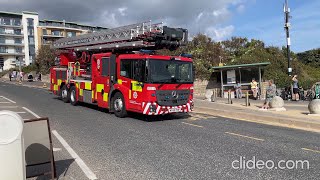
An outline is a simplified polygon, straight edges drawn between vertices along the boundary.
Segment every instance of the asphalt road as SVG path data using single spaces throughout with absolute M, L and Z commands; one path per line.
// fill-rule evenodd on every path
M 288 179 L 320 179 L 320 134 L 296 130 L 252 123 L 194 113 L 189 116 L 183 115 L 178 115 L 158 118 L 151 122 L 144 121 L 142 117 L 134 114 L 130 117 L 121 119 L 98 108 L 87 105 L 72 106 L 59 100 L 47 90 L 2 83 L 0 83 L 0 95 L 15 101 L 17 106 L 26 107 L 42 117 L 49 117 L 52 129 L 57 131 L 90 169 L 100 179 L 187 179 Z M 71 179 L 82 180 L 89 179 L 57 138 L 54 137 L 54 147 L 62 150 L 55 152 L 57 164 L 59 179 Z M 270 160 L 276 162 L 283 160 L 309 160 L 309 169 L 296 168 L 292 169 L 246 169 L 242 168 L 236 169 L 232 168 L 232 162 L 239 159 L 243 157 L 247 160 L 253 159 L 266 161 Z M 25 114 L 26 118 L 30 118 L 30 114 Z M 0 103 L 0 107 L 5 105 Z

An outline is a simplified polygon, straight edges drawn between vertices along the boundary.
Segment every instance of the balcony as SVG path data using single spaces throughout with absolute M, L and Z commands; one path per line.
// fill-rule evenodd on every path
M 3 32 L 4 31 L 0 32 L 0 35 L 3 36 L 17 37 L 23 37 L 23 34 L 21 33 L 13 33 Z
M 45 38 L 48 37 L 57 38 L 61 38 L 65 37 L 63 33 L 57 33 L 59 34 L 55 33 L 51 33 L 53 34 L 43 34 L 44 39 Z
M 0 50 L 0 55 L 3 56 L 22 56 L 26 55 L 22 52 L 15 52 L 17 51 L 13 52 L 10 52 L 2 50 Z
M 22 29 L 23 27 L 21 23 L 11 23 L 7 24 L 3 23 L 0 23 L 0 27 L 7 27 L 19 29 Z
M 25 45 L 22 43 L 0 43 L 0 46 L 15 46 L 22 47 Z

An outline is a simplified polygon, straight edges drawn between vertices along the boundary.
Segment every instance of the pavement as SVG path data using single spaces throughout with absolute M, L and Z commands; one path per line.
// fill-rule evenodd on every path
M 201 97 L 195 97 L 195 111 L 206 114 L 217 115 L 234 119 L 265 124 L 285 127 L 298 129 L 316 132 L 320 133 L 320 116 L 314 115 L 308 115 L 309 113 L 308 107 L 309 101 L 285 101 L 284 107 L 287 111 L 263 110 L 262 112 L 261 107 L 265 101 L 261 100 L 254 100 L 250 99 L 250 106 L 245 106 L 245 99 L 232 99 L 232 104 L 228 104 L 227 99 L 221 98 L 216 98 L 215 102 L 210 102 Z

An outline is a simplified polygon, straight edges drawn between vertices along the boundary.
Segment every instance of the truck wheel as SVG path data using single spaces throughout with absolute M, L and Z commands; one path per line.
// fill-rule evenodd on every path
M 64 86 L 61 88 L 61 97 L 63 102 L 68 103 L 69 101 L 69 93 L 67 88 L 66 85 L 62 85 Z
M 78 103 L 76 92 L 76 89 L 73 85 L 70 89 L 70 103 L 74 106 L 76 106 Z
M 113 105 L 114 110 L 114 114 L 118 117 L 122 118 L 127 116 L 127 110 L 126 112 L 125 102 L 123 96 L 120 92 L 118 92 L 114 95 L 112 103 Z

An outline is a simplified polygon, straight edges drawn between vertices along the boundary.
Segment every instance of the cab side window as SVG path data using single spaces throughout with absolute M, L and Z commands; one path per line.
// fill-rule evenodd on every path
M 132 71 L 132 60 L 121 60 L 120 76 L 126 77 L 132 79 L 133 76 Z
M 145 61 L 141 60 L 133 59 L 128 60 L 129 59 L 125 60 L 121 60 L 120 76 L 129 78 L 133 80 L 141 82 L 144 81 L 145 73 L 145 65 L 146 67 Z

